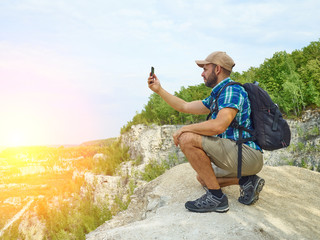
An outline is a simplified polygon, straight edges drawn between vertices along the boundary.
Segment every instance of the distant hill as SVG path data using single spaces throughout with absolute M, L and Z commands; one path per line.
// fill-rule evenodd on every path
M 20 146 L 0 146 L 0 153 L 5 150 L 8 151 L 19 151 L 29 149 L 34 149 L 46 147 L 51 148 L 61 148 L 59 147 L 69 148 L 81 146 L 84 147 L 89 146 L 93 146 L 104 147 L 108 146 L 114 142 L 117 138 L 109 138 L 107 139 L 103 139 L 95 140 L 84 142 L 80 144 L 65 144 L 45 145 L 40 145 Z
M 117 138 L 107 138 L 109 139 L 104 139 L 96 140 L 88 141 L 80 144 L 80 146 L 94 146 L 92 145 L 101 146 L 107 146 L 113 143 Z

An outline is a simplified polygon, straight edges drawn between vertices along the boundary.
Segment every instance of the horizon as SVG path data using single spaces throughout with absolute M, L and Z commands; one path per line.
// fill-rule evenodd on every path
M 78 144 L 46 144 L 40 145 L 36 144 L 32 145 L 11 145 L 6 146 L 4 145 L 0 145 L 0 153 L 4 150 L 10 148 L 24 148 L 41 147 L 50 147 L 55 148 L 64 147 L 66 148 L 71 147 L 75 147 L 88 144 L 89 143 L 97 142 L 102 141 L 114 139 L 118 138 L 116 137 L 111 137 L 109 138 L 101 139 L 97 139 L 85 141 Z
M 179 91 L 182 86 L 192 86 L 202 83 L 201 70 L 193 61 L 206 58 L 211 52 L 218 50 L 226 51 L 236 62 L 234 71 L 242 73 L 252 67 L 257 67 L 276 52 L 283 51 L 290 53 L 295 50 L 299 50 L 320 38 L 320 17 L 317 12 L 320 6 L 320 2 L 315 0 L 299 1 L 237 1 L 209 2 L 202 0 L 185 2 L 178 0 L 151 1 L 141 0 L 133 2 L 126 0 L 121 2 L 94 0 L 89 3 L 80 1 L 19 0 L 0 2 L 1 37 L 0 42 L 0 77 L 1 81 L 0 100 L 1 115 L 0 136 L 0 146 L 30 146 L 59 145 L 63 143 L 67 145 L 79 145 L 84 142 L 119 137 L 121 128 L 137 113 L 141 111 L 152 93 L 147 86 L 147 80 L 151 65 L 155 67 L 155 72 L 159 78 L 163 87 L 169 92 Z

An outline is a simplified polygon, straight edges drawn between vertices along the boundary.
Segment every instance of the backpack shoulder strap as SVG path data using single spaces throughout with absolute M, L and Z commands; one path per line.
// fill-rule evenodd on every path
M 217 112 L 219 111 L 218 104 L 218 100 L 221 94 L 228 86 L 233 85 L 238 85 L 242 86 L 242 84 L 238 82 L 230 82 L 228 83 L 223 87 L 222 88 L 218 93 L 215 99 L 211 98 L 210 105 L 210 112 L 206 119 L 207 120 L 209 120 L 211 117 L 213 113 L 213 112 Z M 215 106 L 213 110 L 213 107 L 213 103 L 215 103 Z

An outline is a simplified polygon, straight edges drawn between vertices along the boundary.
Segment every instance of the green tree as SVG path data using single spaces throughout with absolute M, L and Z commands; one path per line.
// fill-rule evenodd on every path
M 258 81 L 261 87 L 269 93 L 274 102 L 278 104 L 280 108 L 285 114 L 299 116 L 306 107 L 320 107 L 320 41 L 312 42 L 301 50 L 294 50 L 291 54 L 284 51 L 276 52 L 271 58 L 267 59 L 258 67 L 252 67 L 242 73 L 234 72 L 231 74 L 231 78 L 241 83 Z M 188 124 L 206 120 L 204 115 L 197 116 L 178 112 L 173 109 L 163 100 L 157 94 L 152 93 L 147 104 L 141 112 L 136 114 L 133 119 L 124 126 L 121 131 L 122 133 L 128 130 L 134 124 L 149 124 L 153 123 L 158 124 Z M 200 84 L 195 86 L 183 87 L 175 95 L 189 102 L 206 98 L 212 91 L 203 84 Z
M 313 59 L 308 61 L 306 65 L 302 68 L 300 69 L 302 80 L 303 78 L 306 85 L 306 91 L 305 95 L 307 105 L 311 105 L 320 106 L 320 60 L 318 59 Z

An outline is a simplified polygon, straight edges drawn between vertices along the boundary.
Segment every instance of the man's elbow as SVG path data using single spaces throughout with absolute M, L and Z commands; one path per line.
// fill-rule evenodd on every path
M 215 124 L 217 123 L 216 120 L 212 119 L 207 122 L 213 124 L 210 127 L 211 130 L 212 128 L 212 133 L 209 134 L 211 135 L 216 135 L 221 134 L 226 131 L 227 128 L 228 127 L 223 124 Z
M 222 134 L 222 133 L 226 131 L 226 128 L 223 126 L 219 126 L 215 129 L 216 131 L 216 135 Z

